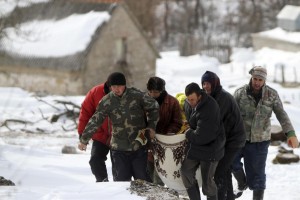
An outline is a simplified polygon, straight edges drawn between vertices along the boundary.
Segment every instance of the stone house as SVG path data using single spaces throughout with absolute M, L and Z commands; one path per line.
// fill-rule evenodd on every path
M 89 89 L 98 84 L 105 81 L 107 77 L 111 72 L 120 71 L 126 75 L 129 86 L 134 86 L 143 90 L 146 89 L 146 83 L 149 77 L 155 75 L 156 61 L 160 56 L 141 27 L 136 19 L 124 3 L 113 4 L 96 1 L 62 0 L 51 0 L 48 2 L 42 2 L 30 5 L 29 7 L 18 8 L 11 12 L 7 19 L 14 17 L 18 19 L 18 24 L 24 24 L 34 22 L 41 28 L 37 31 L 42 33 L 42 22 L 46 20 L 52 20 L 50 24 L 56 24 L 65 21 L 68 26 L 52 26 L 62 28 L 52 31 L 58 38 L 47 43 L 48 46 L 31 44 L 27 46 L 25 44 L 31 43 L 31 37 L 22 44 L 18 44 L 17 49 L 14 42 L 20 40 L 20 38 L 10 40 L 4 37 L 0 39 L 0 87 L 20 87 L 28 91 L 64 95 L 85 95 Z M 103 21 L 99 20 L 100 13 L 105 16 Z M 63 33 L 67 27 L 74 31 Z M 29 30 L 28 34 L 30 37 L 35 30 Z M 83 32 L 92 31 L 90 35 L 86 36 Z M 88 28 L 94 23 L 94 30 Z M 77 40 L 70 40 L 78 34 Z M 50 25 L 46 25 L 49 29 Z M 20 27 L 19 31 L 23 31 Z
M 287 51 L 296 52 L 300 51 L 300 7 L 298 6 L 286 5 L 279 13 L 277 16 L 277 27 L 273 29 L 257 33 L 251 35 L 252 37 L 253 46 L 254 50 L 257 50 L 266 47 Z

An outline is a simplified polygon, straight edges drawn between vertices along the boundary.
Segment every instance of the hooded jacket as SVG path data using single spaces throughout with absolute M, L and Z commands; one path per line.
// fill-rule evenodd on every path
M 225 146 L 229 148 L 240 148 L 244 146 L 246 141 L 246 137 L 245 130 L 242 117 L 240 111 L 239 107 L 234 98 L 231 94 L 224 90 L 220 84 L 220 80 L 218 76 L 213 72 L 207 71 L 202 77 L 202 86 L 205 80 L 211 84 L 211 95 L 217 102 L 220 108 L 220 112 L 224 127 L 226 136 L 226 142 Z

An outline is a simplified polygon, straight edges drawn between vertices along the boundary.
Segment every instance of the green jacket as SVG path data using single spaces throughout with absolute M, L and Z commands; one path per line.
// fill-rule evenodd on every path
M 243 121 L 246 133 L 246 140 L 252 142 L 258 142 L 267 141 L 271 139 L 271 124 L 270 119 L 273 111 L 275 114 L 277 119 L 281 125 L 284 133 L 287 133 L 294 130 L 294 129 L 288 116 L 284 109 L 281 101 L 277 91 L 266 85 L 263 86 L 262 91 L 262 96 L 257 105 L 254 98 L 250 93 L 250 86 L 251 85 L 247 84 L 240 88 L 235 91 L 234 96 L 239 106 Z
M 117 96 L 112 92 L 108 94 L 100 101 L 94 114 L 89 121 L 83 133 L 80 141 L 86 145 L 90 139 L 97 129 L 102 123 L 107 115 L 111 120 L 113 128 L 112 131 L 111 145 L 111 149 L 115 150 L 126 151 L 134 151 L 134 142 L 137 136 L 138 132 L 142 129 L 147 128 L 151 128 L 155 130 L 157 122 L 159 118 L 159 106 L 157 102 L 152 98 L 141 91 L 135 88 L 126 88 L 126 89 L 121 97 Z

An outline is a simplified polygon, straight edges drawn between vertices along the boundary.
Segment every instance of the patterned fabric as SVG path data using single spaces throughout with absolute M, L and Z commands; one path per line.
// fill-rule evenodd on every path
M 295 130 L 294 129 L 287 114 L 284 110 L 283 106 L 277 91 L 266 85 L 263 86 L 262 91 L 262 96 L 257 105 L 255 100 L 253 96 L 248 92 L 250 90 L 250 86 L 251 85 L 247 84 L 240 88 L 235 91 L 234 96 L 240 108 L 241 114 L 243 118 L 244 125 L 246 133 L 246 139 L 251 142 L 258 142 L 267 141 L 271 139 L 271 126 L 270 119 L 273 111 L 281 125 L 284 133 Z
M 139 90 L 134 88 L 126 88 L 126 89 L 121 97 L 117 96 L 112 92 L 105 96 L 99 104 L 94 114 L 87 125 L 82 135 L 81 140 L 82 143 L 87 144 L 90 139 L 95 131 L 105 118 L 107 115 L 111 121 L 113 126 L 111 144 L 111 149 L 115 150 L 124 151 L 133 151 L 135 143 L 134 142 L 140 129 L 151 128 L 155 130 L 157 122 L 159 117 L 158 106 L 157 102 L 152 98 Z

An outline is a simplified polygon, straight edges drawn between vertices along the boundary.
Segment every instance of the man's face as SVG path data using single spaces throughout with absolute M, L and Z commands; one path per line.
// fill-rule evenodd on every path
M 156 90 L 149 90 L 148 92 L 149 96 L 150 96 L 155 99 L 159 97 L 161 93 L 160 91 Z
M 191 95 L 187 96 L 187 100 L 191 107 L 194 108 L 195 108 L 199 101 L 200 101 L 201 97 L 201 95 L 199 96 L 198 97 L 196 93 L 192 93 Z
M 211 83 L 209 82 L 204 81 L 202 85 L 203 88 L 208 95 L 212 94 L 211 93 Z
M 116 95 L 118 96 L 122 96 L 125 90 L 126 86 L 124 85 L 112 85 L 111 87 L 111 91 Z
M 252 76 L 251 80 L 252 84 L 252 86 L 254 93 L 258 93 L 261 89 L 265 83 L 265 80 L 262 78 L 258 76 Z

